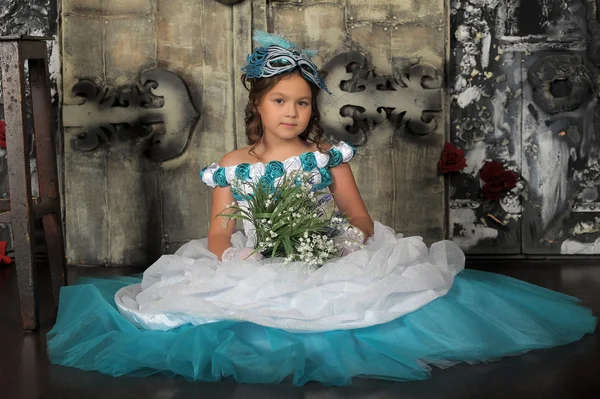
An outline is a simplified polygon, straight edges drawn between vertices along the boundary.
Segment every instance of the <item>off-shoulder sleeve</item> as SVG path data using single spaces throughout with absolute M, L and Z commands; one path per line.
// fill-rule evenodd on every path
M 201 180 L 211 188 L 228 186 L 235 177 L 235 173 L 237 165 L 233 166 L 221 167 L 216 163 L 213 163 L 208 166 L 204 168 L 200 171 L 200 176 Z
M 341 141 L 334 146 L 328 151 L 329 155 L 329 160 L 328 167 L 334 167 L 340 165 L 338 164 L 349 162 L 354 156 L 356 152 L 355 147 L 345 142 Z

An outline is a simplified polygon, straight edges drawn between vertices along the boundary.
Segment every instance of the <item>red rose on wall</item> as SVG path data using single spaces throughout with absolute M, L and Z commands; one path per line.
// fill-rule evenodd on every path
M 6 149 L 6 125 L 4 121 L 0 120 L 0 147 Z
M 485 197 L 491 200 L 498 200 L 502 195 L 504 191 L 508 191 L 515 187 L 518 179 L 518 177 L 513 171 L 505 170 L 499 162 L 492 161 L 490 162 L 486 162 L 480 171 L 480 177 L 485 182 L 482 188 L 482 192 Z
M 439 164 L 440 173 L 445 174 L 445 173 L 458 172 L 465 168 L 467 166 L 466 161 L 464 155 L 464 149 L 458 149 L 450 143 L 446 142 L 444 146 Z

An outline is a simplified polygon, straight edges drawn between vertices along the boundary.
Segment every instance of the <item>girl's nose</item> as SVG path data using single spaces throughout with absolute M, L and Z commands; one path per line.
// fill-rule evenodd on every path
M 287 116 L 290 117 L 295 117 L 297 112 L 295 104 L 290 104 L 287 108 Z

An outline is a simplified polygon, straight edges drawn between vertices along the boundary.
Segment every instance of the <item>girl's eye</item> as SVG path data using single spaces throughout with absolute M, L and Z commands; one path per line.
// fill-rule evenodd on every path
M 300 101 L 297 103 L 301 106 L 308 106 L 308 102 L 304 101 Z
M 275 99 L 274 102 L 278 104 L 283 104 L 283 99 Z

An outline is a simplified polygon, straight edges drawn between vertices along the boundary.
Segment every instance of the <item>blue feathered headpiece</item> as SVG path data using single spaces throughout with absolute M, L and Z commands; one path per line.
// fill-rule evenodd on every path
M 305 79 L 315 84 L 322 89 L 331 94 L 326 85 L 315 64 L 310 58 L 318 53 L 313 50 L 300 50 L 296 44 L 289 41 L 281 36 L 258 30 L 254 32 L 254 39 L 259 46 L 247 57 L 247 65 L 241 69 L 246 73 L 247 78 L 255 78 L 268 77 L 298 69 Z

